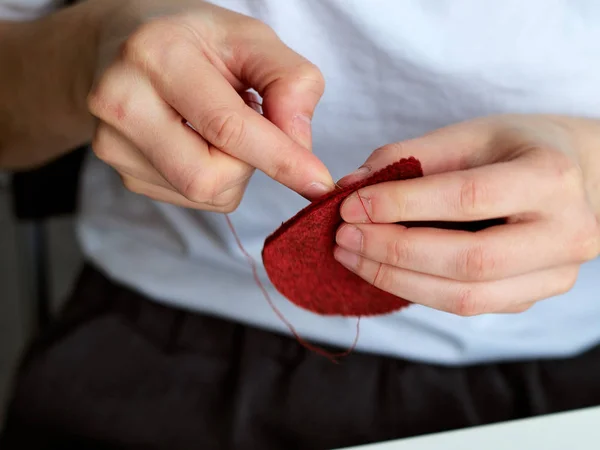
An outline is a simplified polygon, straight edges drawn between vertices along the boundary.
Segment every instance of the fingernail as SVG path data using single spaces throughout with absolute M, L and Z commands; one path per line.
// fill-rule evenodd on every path
M 299 144 L 308 149 L 310 149 L 312 145 L 312 140 L 311 119 L 304 115 L 297 115 L 293 117 L 292 126 L 292 131 L 297 140 Z
M 355 226 L 347 224 L 343 224 L 338 231 L 336 238 L 337 243 L 342 247 L 348 250 L 355 252 L 360 252 L 362 249 L 363 235 L 361 231 Z
M 306 196 L 312 199 L 315 199 L 323 195 L 328 193 L 333 190 L 334 186 L 329 186 L 323 183 L 319 182 L 312 183 L 306 188 L 305 193 Z
M 351 176 L 359 178 L 363 178 L 367 176 L 371 171 L 371 168 L 367 166 L 363 166 L 359 168 L 351 174 L 349 175 Z
M 362 166 L 362 167 L 340 179 L 337 184 L 342 187 L 349 185 L 358 181 L 361 181 L 367 177 L 371 173 L 371 169 L 366 166 Z
M 358 191 L 347 197 L 341 205 L 340 211 L 343 221 L 351 223 L 371 223 L 371 202 L 369 198 L 359 197 Z

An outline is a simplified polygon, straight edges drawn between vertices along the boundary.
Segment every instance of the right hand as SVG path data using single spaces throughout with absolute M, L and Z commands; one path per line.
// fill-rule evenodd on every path
M 116 7 L 100 34 L 97 76 L 88 100 L 89 109 L 99 120 L 93 144 L 95 155 L 118 171 L 127 189 L 158 200 L 186 207 L 221 212 L 230 212 L 238 206 L 253 171 L 257 169 L 309 199 L 314 199 L 334 188 L 334 183 L 323 163 L 312 153 L 310 120 L 324 89 L 323 77 L 315 66 L 286 46 L 268 26 L 254 19 L 200 1 L 123 1 Z M 257 108 L 248 88 L 254 88 L 263 98 L 264 117 Z

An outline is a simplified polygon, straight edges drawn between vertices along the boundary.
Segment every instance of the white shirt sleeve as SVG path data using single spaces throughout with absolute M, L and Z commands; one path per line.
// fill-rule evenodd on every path
M 37 18 L 47 14 L 58 8 L 63 3 L 62 0 L 0 0 L 0 20 L 10 20 L 19 21 L 36 19 Z

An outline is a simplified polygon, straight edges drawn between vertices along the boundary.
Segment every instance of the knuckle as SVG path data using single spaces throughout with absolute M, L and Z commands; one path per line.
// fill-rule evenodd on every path
M 420 200 L 414 198 L 417 196 L 403 195 L 399 186 L 390 185 L 389 189 L 381 190 L 374 190 L 367 195 L 362 196 L 364 202 L 370 204 L 370 218 L 375 221 L 383 219 L 388 219 L 394 217 L 401 221 L 401 218 L 410 217 L 420 210 L 421 204 Z
M 476 281 L 483 280 L 493 272 L 496 264 L 494 257 L 490 255 L 486 247 L 481 244 L 475 244 L 458 253 L 456 272 L 460 279 Z
M 400 267 L 405 266 L 414 258 L 413 249 L 409 241 L 410 240 L 397 238 L 391 240 L 387 242 L 386 247 L 386 257 L 385 261 L 389 264 Z
M 558 287 L 557 291 L 555 295 L 563 294 L 569 292 L 575 285 L 577 281 L 578 277 L 579 271 L 578 267 L 570 267 L 563 270 L 558 278 Z
M 136 65 L 146 66 L 147 63 L 154 60 L 166 50 L 165 45 L 172 40 L 172 34 L 165 31 L 162 22 L 155 20 L 150 22 L 143 24 L 130 34 L 127 39 L 122 42 L 120 49 L 120 58 Z M 162 39 L 157 39 L 156 35 L 162 35 Z
M 117 164 L 118 160 L 118 153 L 115 149 L 115 146 L 111 142 L 109 134 L 105 132 L 103 127 L 99 126 L 92 140 L 91 146 L 93 152 L 97 158 L 111 166 Z
M 146 52 L 148 47 L 143 44 L 143 42 L 147 42 L 149 25 L 148 24 L 144 24 L 131 33 L 121 44 L 119 48 L 119 55 L 120 59 L 128 61 L 140 61 L 140 53 Z
M 269 176 L 274 179 L 279 181 L 293 179 L 295 174 L 298 172 L 298 163 L 295 159 L 289 158 L 283 159 L 278 159 L 269 170 Z
M 230 149 L 239 147 L 244 139 L 246 133 L 244 121 L 240 115 L 231 111 L 227 112 L 219 111 L 215 111 L 206 121 L 202 134 L 211 144 L 220 149 Z
M 543 183 L 545 195 L 542 199 L 549 204 L 564 205 L 564 200 L 572 201 L 573 197 L 578 198 L 583 198 L 585 191 L 583 176 L 583 172 L 579 164 L 571 157 L 567 154 L 547 146 L 542 146 L 533 149 L 532 156 L 534 156 L 535 166 L 536 172 L 540 174 L 538 182 Z M 563 200 L 557 202 L 557 199 Z
M 109 124 L 115 125 L 135 121 L 135 117 L 131 117 L 134 109 L 132 106 L 135 100 L 132 89 L 126 89 L 120 69 L 115 67 L 107 70 L 99 81 L 90 91 L 86 99 L 86 105 L 89 112 L 94 116 Z
M 573 259 L 580 262 L 586 262 L 597 258 L 600 254 L 600 226 L 597 218 L 592 213 L 590 218 L 582 221 L 582 225 L 572 238 Z
M 211 203 L 212 206 L 216 208 L 220 212 L 225 213 L 229 213 L 233 212 L 237 209 L 241 202 L 242 197 L 242 193 L 237 190 L 232 189 L 216 197 Z
M 467 177 L 462 182 L 460 188 L 456 206 L 460 212 L 468 216 L 477 214 L 480 205 L 484 205 L 488 201 L 487 196 L 487 190 L 484 183 L 471 177 Z
M 188 200 L 195 203 L 210 203 L 217 189 L 216 183 L 213 177 L 208 176 L 207 172 L 200 170 L 195 170 L 181 177 L 183 188 L 180 189 L 180 193 Z
M 194 50 L 193 41 L 195 37 L 186 26 L 174 20 L 166 19 L 157 19 L 142 25 L 123 42 L 120 49 L 120 58 L 149 73 L 161 73 L 183 58 L 188 58 Z
M 581 168 L 577 165 L 570 161 L 568 165 L 561 171 L 560 177 L 561 181 L 561 185 L 565 191 L 575 192 L 579 192 L 583 193 L 584 189 L 583 174 Z
M 296 69 L 296 74 L 297 78 L 309 84 L 309 89 L 319 97 L 323 95 L 325 87 L 325 79 L 323 74 L 319 68 L 314 64 L 306 60 L 305 59 Z
M 560 194 L 566 194 L 571 195 L 576 192 L 581 194 L 584 191 L 583 174 L 581 167 L 571 158 L 563 153 L 554 151 L 555 152 L 546 152 L 546 166 L 550 171 L 553 180 L 552 183 L 555 187 L 554 192 Z
M 86 104 L 89 112 L 94 116 L 103 119 L 105 119 L 115 115 L 115 107 L 110 105 L 114 105 L 116 101 L 113 94 L 110 79 L 108 71 L 89 92 L 86 99 Z
M 477 299 L 475 290 L 470 286 L 460 286 L 451 303 L 450 312 L 453 314 L 464 317 L 470 317 L 484 313 L 480 303 Z
M 145 191 L 143 183 L 136 179 L 130 176 L 120 175 L 123 184 L 126 189 L 133 193 L 138 194 L 144 194 Z
M 158 41 L 153 37 L 156 29 L 156 22 L 151 22 L 142 25 L 132 33 L 128 37 L 125 41 L 121 44 L 119 54 L 120 59 L 132 63 L 136 66 L 148 67 L 146 66 L 164 51 L 164 40 Z
M 177 180 L 177 184 L 173 183 L 181 195 L 191 202 L 205 204 L 223 212 L 230 212 L 236 209 L 240 203 L 248 183 L 252 171 L 248 172 L 245 167 L 236 166 L 225 169 L 218 169 L 214 167 L 196 167 L 185 172 L 179 172 L 179 176 L 171 178 Z
M 93 116 L 97 117 L 101 117 L 103 110 L 103 106 L 106 102 L 105 101 L 105 96 L 102 83 L 98 83 L 98 84 L 92 87 L 87 96 L 86 101 L 87 109 Z

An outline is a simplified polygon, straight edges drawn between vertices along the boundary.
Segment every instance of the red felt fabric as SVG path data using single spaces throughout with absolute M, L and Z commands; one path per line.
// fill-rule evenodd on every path
M 271 281 L 281 294 L 300 307 L 321 315 L 368 316 L 390 313 L 410 304 L 406 301 L 375 287 L 344 267 L 334 259 L 333 254 L 337 229 L 341 225 L 340 206 L 343 200 L 353 192 L 363 187 L 382 182 L 415 178 L 423 175 L 420 162 L 414 158 L 408 158 L 386 167 L 365 180 L 337 190 L 313 202 L 284 224 L 266 239 L 262 254 L 264 266 Z

